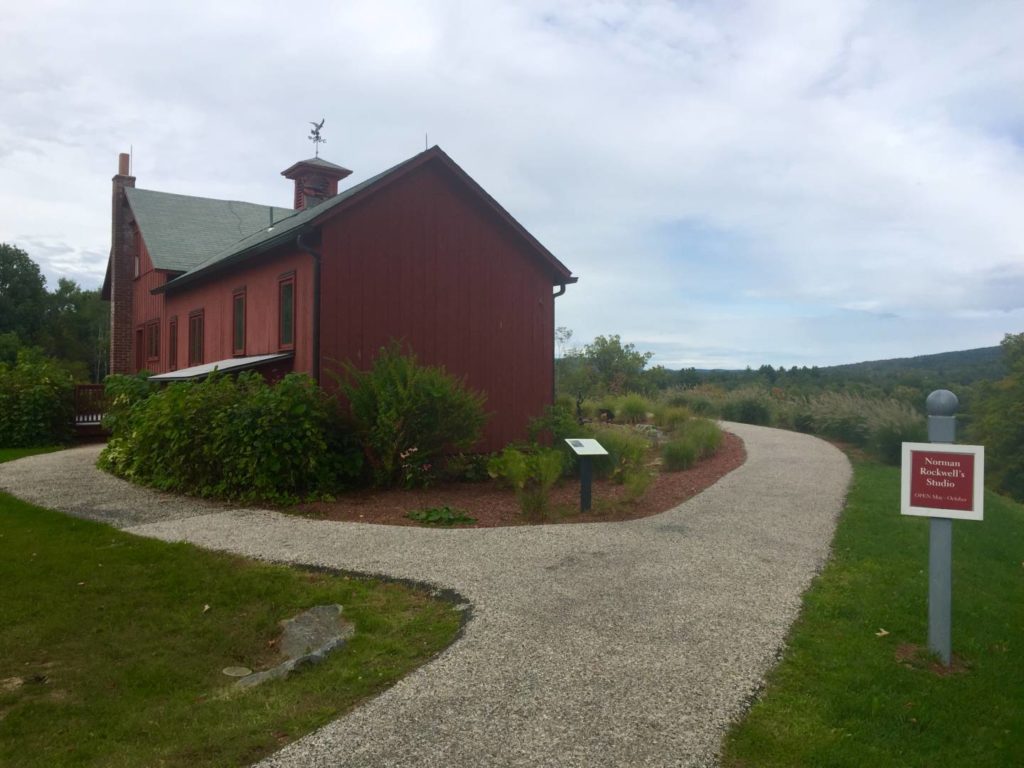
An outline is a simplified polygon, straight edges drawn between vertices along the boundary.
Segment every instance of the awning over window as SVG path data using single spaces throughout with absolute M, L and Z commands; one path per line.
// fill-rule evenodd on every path
M 293 357 L 293 352 L 280 353 L 245 357 L 236 357 L 151 376 L 150 381 L 164 382 L 202 379 L 216 370 L 223 372 L 238 372 L 255 368 Z

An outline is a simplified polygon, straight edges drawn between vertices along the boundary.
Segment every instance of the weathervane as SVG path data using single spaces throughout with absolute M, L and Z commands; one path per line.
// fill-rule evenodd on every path
M 308 138 L 315 144 L 315 157 L 319 157 L 319 145 L 322 143 L 326 143 L 326 139 L 321 137 L 320 132 L 325 122 L 325 118 L 322 118 L 319 123 L 313 122 L 309 122 L 313 127 Z

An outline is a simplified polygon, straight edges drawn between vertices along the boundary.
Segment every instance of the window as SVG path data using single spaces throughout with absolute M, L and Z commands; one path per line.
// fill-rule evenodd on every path
M 172 317 L 169 322 L 169 332 L 168 336 L 169 346 L 168 370 L 173 371 L 177 369 L 177 321 L 176 317 Z
M 155 361 L 159 359 L 159 335 L 160 325 L 159 320 L 147 322 L 145 331 L 146 357 L 146 361 Z
M 245 318 L 246 294 L 244 289 L 239 289 L 234 292 L 232 297 L 233 333 L 233 341 L 232 350 L 234 355 L 244 355 L 245 351 L 245 342 L 246 322 Z
M 279 348 L 288 349 L 294 348 L 295 303 L 295 279 L 294 274 L 280 279 L 279 284 Z
M 203 364 L 204 319 L 204 314 L 202 309 L 189 314 L 189 332 L 188 363 L 190 366 Z

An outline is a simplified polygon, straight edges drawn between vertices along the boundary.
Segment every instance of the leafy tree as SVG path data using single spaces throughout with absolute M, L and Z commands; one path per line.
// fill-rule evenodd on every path
M 1006 335 L 1001 343 L 1007 376 L 995 382 L 983 382 L 974 397 L 973 416 L 970 433 L 974 440 L 986 446 L 986 462 L 989 476 L 997 488 L 1019 500 L 1024 500 L 1024 333 Z
M 573 394 L 593 395 L 600 391 L 619 394 L 629 391 L 641 391 L 643 387 L 642 373 L 653 353 L 637 351 L 633 344 L 622 344 L 620 336 L 616 334 L 607 337 L 598 336 L 581 350 L 575 350 L 567 357 L 570 362 L 563 385 L 566 391 Z
M 41 331 L 39 341 L 46 353 L 56 358 L 83 363 L 88 366 L 90 378 L 94 381 L 101 381 L 106 372 L 109 345 L 109 304 L 101 300 L 98 290 L 83 290 L 72 280 L 61 278 L 55 291 L 48 296 L 45 322 Z
M 0 243 L 0 333 L 16 333 L 22 342 L 33 344 L 44 321 L 47 299 L 45 280 L 37 264 L 31 260 L 26 252 L 14 245 Z
M 48 294 L 40 269 L 22 249 L 8 244 L 0 244 L 0 361 L 13 365 L 19 350 L 36 348 L 41 354 L 55 359 L 78 380 L 101 381 L 106 374 L 109 344 L 109 304 L 101 299 L 99 290 L 84 290 L 71 279 L 61 278 L 56 289 Z

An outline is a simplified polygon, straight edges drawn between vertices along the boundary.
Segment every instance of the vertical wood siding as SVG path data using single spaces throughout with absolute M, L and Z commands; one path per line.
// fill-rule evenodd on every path
M 486 410 L 491 414 L 481 449 L 498 450 L 510 441 L 524 439 L 529 420 L 541 414 L 552 398 L 554 302 L 550 271 L 508 226 L 438 166 L 425 165 L 323 226 L 322 312 L 321 343 L 324 370 L 338 369 L 337 361 L 350 360 L 364 369 L 390 339 L 404 339 L 424 363 L 442 365 L 487 396 Z M 323 376 L 323 383 L 330 387 L 331 377 Z
M 192 287 L 167 294 L 163 322 L 166 328 L 171 316 L 177 316 L 179 324 L 178 369 L 188 367 L 188 344 L 180 329 L 191 311 L 204 310 L 204 363 L 232 358 L 233 354 L 233 313 L 232 296 L 238 288 L 245 288 L 245 356 L 278 353 L 278 281 L 281 274 L 295 272 L 295 354 L 293 370 L 310 373 L 312 369 L 312 263 L 309 255 L 297 250 L 280 252 L 272 258 L 258 258 L 234 269 L 225 275 L 210 279 Z M 167 370 L 167 346 L 163 341 L 164 347 L 161 358 L 162 370 Z

